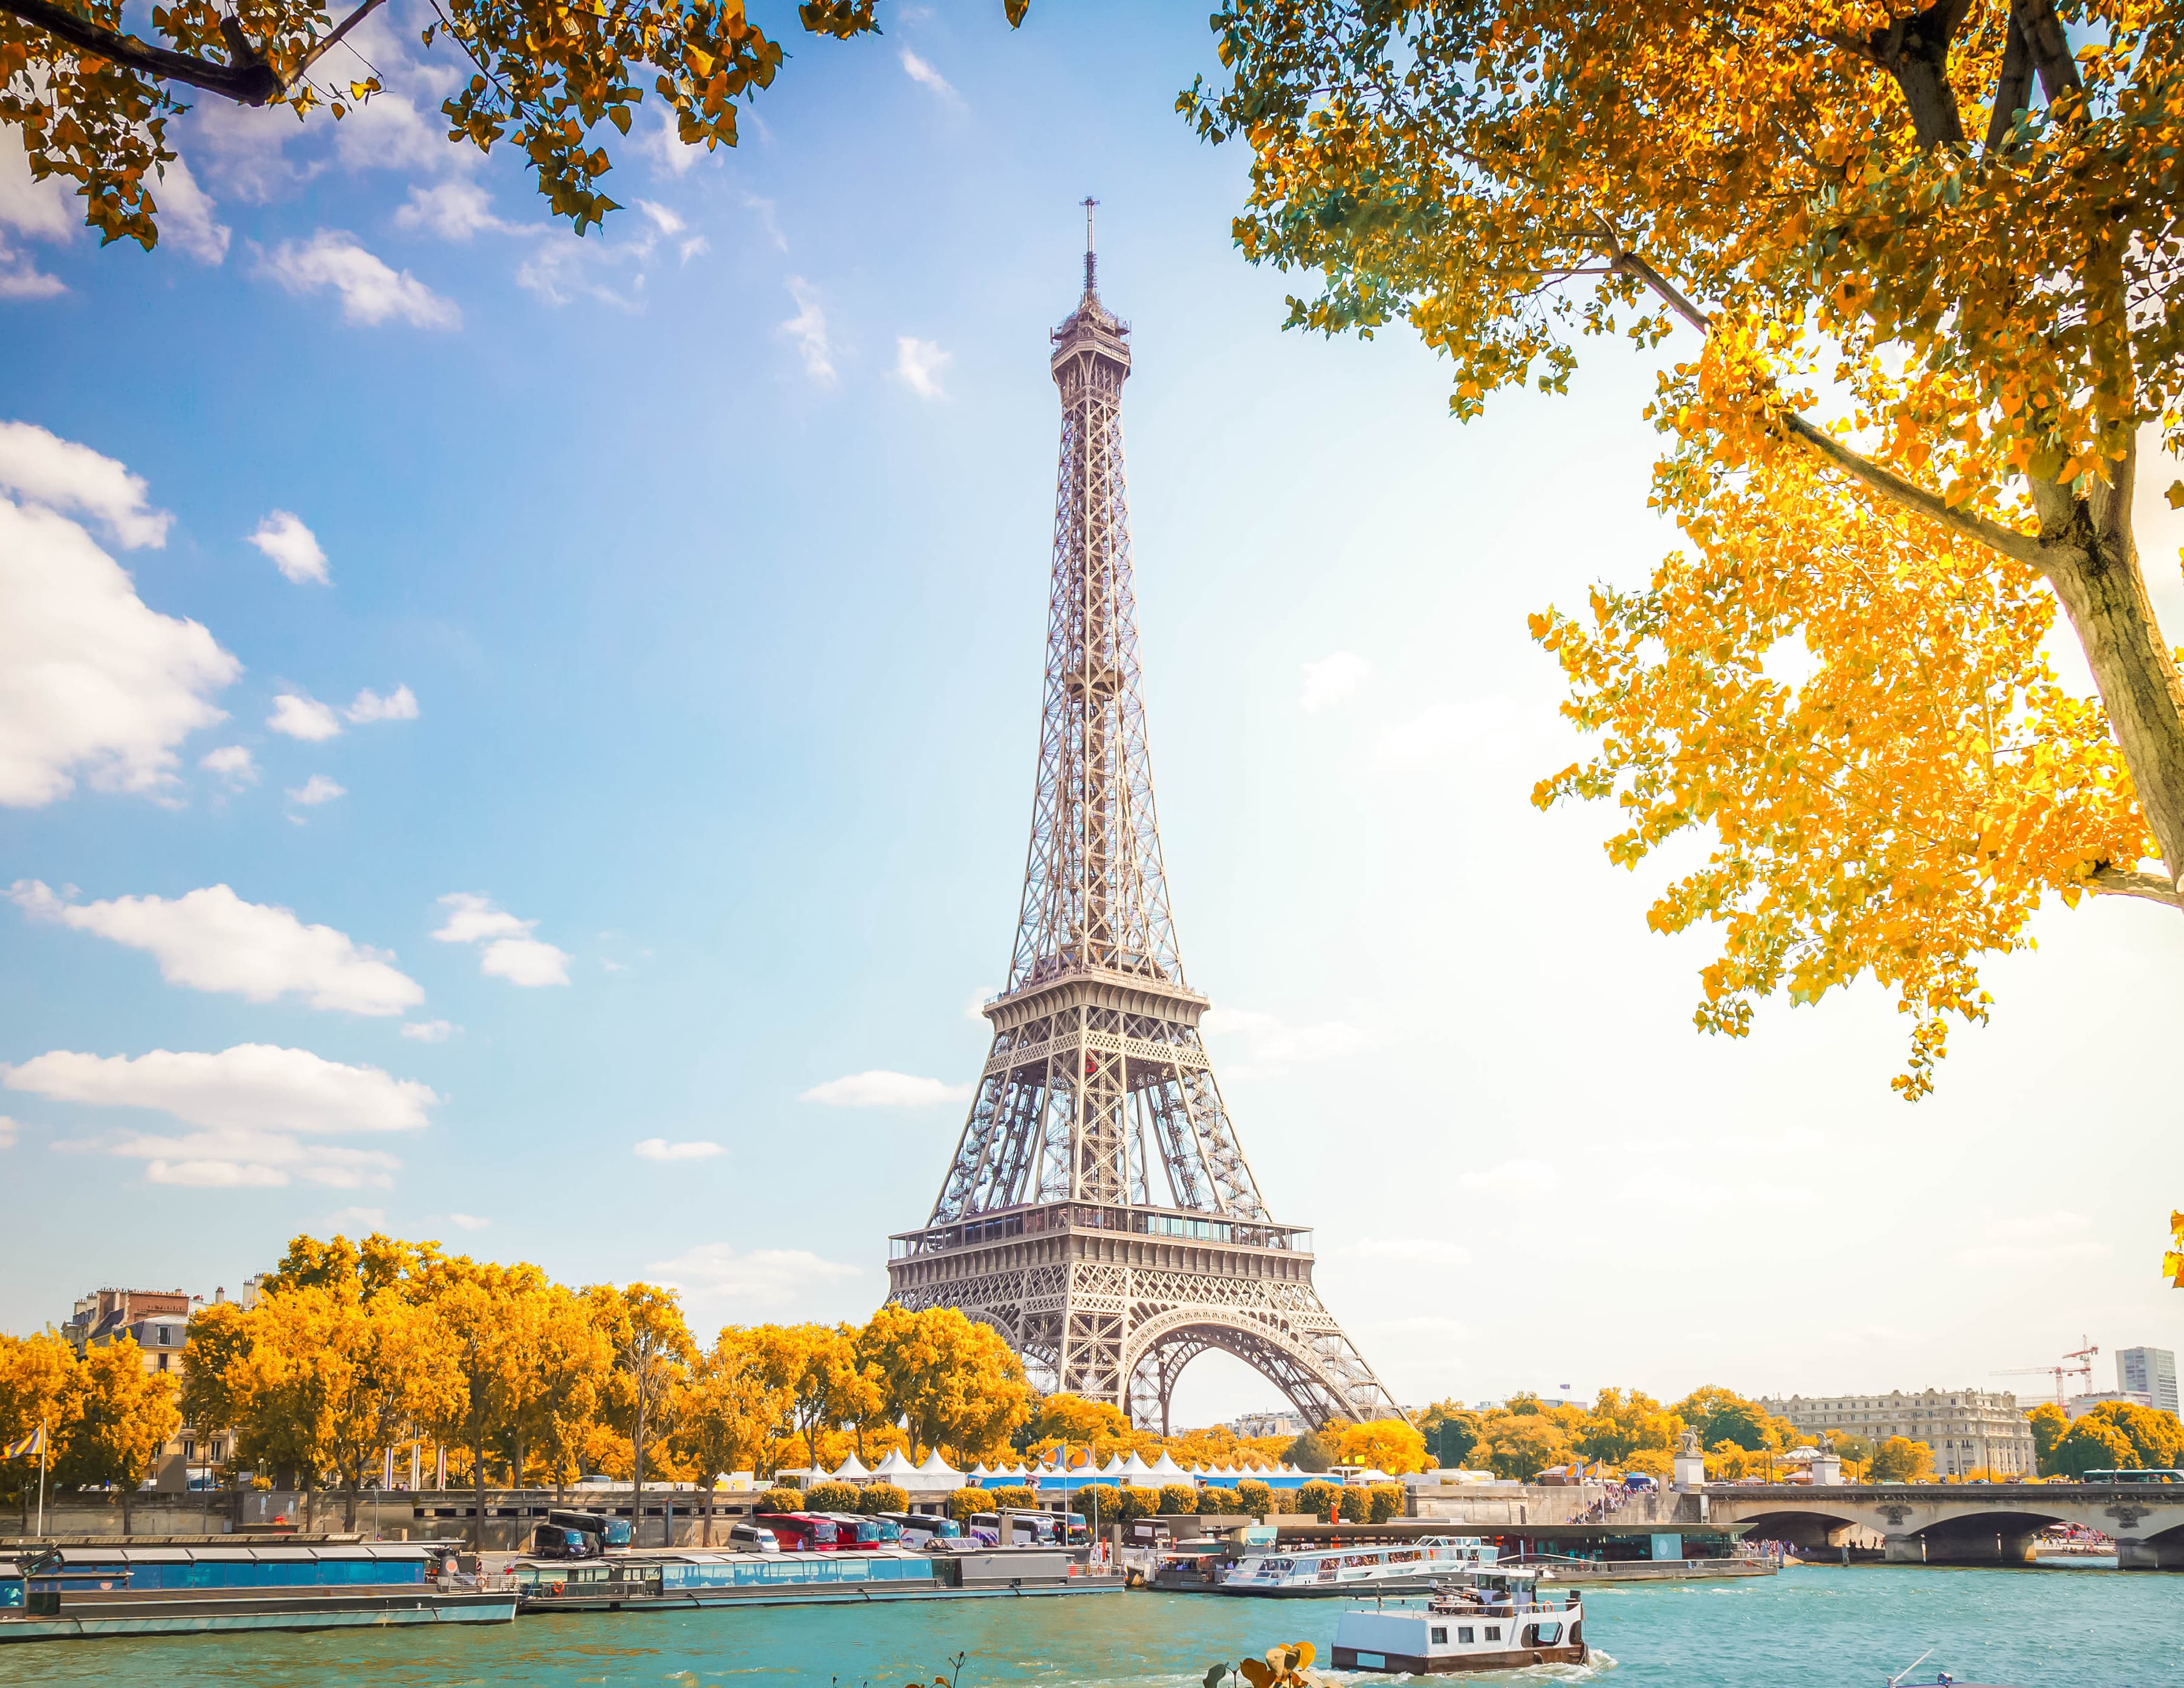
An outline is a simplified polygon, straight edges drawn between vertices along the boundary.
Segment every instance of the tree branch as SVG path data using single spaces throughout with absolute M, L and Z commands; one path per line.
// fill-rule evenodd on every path
M 2022 30 L 2047 99 L 2052 104 L 2064 94 L 2082 92 L 2082 85 L 2061 23 L 2050 0 L 2015 0 L 2012 6 L 2012 22 Z
M 49 0 L 0 0 L 0 9 L 86 53 L 163 80 L 177 81 L 252 106 L 264 105 L 283 92 L 280 77 L 263 61 L 223 64 L 160 47 L 85 18 Z
M 1786 432 L 1824 458 L 1889 500 L 2047 574 L 2046 557 L 2038 539 L 1949 505 L 1941 496 L 1904 478 L 1855 452 L 1797 414 L 1785 408 L 1780 413 Z
M 322 56 L 342 41 L 353 27 L 384 3 L 386 0 L 367 0 L 322 39 L 315 43 L 299 59 L 284 80 L 284 86 L 292 86 Z
M 1858 454 L 1786 406 L 1779 411 L 1788 434 L 1889 500 L 2046 573 L 2046 559 L 2038 539 L 1951 506 L 1943 499 Z M 1615 253 L 1610 268 L 1641 281 L 1684 320 L 1703 334 L 1710 333 L 1711 318 L 1635 252 L 1624 248 Z
M 2103 866 L 2092 874 L 2086 885 L 2097 894 L 2130 896 L 2157 901 L 2170 907 L 2184 909 L 2184 891 L 2162 875 Z
M 2033 67 L 2031 51 L 2016 12 L 2011 12 L 1990 122 L 1985 144 L 1987 152 L 1998 152 L 2004 147 L 2020 112 L 2030 106 Z

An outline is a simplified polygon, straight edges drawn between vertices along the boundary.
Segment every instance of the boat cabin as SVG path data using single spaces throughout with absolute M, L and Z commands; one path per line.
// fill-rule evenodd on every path
M 1331 1663 L 1337 1669 L 1415 1674 L 1513 1669 L 1551 1663 L 1583 1663 L 1589 1658 L 1580 1596 L 1573 1588 L 1559 1601 L 1540 1591 L 1538 1573 L 1479 1569 L 1437 1587 L 1423 1604 L 1357 1606 L 1343 1613 L 1337 1624 Z

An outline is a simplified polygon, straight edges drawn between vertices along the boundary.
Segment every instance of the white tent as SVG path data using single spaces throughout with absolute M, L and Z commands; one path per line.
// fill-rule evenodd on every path
M 830 1480 L 846 1482 L 858 1482 L 868 1480 L 873 1474 L 852 1452 L 838 1468 L 827 1474 Z
M 1127 1477 L 1145 1477 L 1151 1474 L 1151 1468 L 1147 1467 L 1137 1452 L 1134 1450 L 1119 1468 L 1118 1474 Z
M 982 1460 L 969 1474 L 973 1479 L 982 1481 L 990 1478 L 996 1474 Z
M 1162 1478 L 1184 1479 L 1189 1475 L 1174 1461 L 1170 1452 L 1163 1450 L 1157 1462 L 1149 1468 L 1149 1475 Z
M 911 1468 L 905 1461 L 900 1473 L 889 1473 L 890 1479 L 907 1492 L 921 1495 L 949 1494 L 965 1485 L 965 1474 L 951 1467 L 936 1448 L 922 1464 Z
M 908 1461 L 900 1449 L 891 1450 L 879 1466 L 873 1470 L 872 1476 L 894 1481 L 905 1474 L 914 1474 L 917 1468 Z
M 1128 1469 L 1120 1454 L 1112 1454 L 1106 1464 L 1100 1468 L 1100 1474 L 1103 1476 L 1119 1476 L 1126 1474 Z

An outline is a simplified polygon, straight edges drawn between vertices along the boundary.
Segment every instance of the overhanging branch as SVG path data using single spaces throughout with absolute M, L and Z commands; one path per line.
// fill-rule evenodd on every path
M 2103 866 L 2096 871 L 2087 882 L 2088 888 L 2098 894 L 2129 896 L 2157 901 L 2172 908 L 2184 909 L 2184 894 L 2177 885 L 2160 875 Z
M 0 0 L 0 9 L 81 50 L 164 81 L 178 81 L 249 106 L 264 105 L 283 92 L 281 78 L 263 61 L 224 64 L 160 47 L 85 18 L 50 0 Z
M 324 37 L 315 42 L 285 75 L 276 70 L 248 42 L 233 17 L 221 19 L 221 32 L 230 51 L 230 61 L 223 63 L 162 47 L 84 17 L 51 0 L 0 0 L 0 9 L 84 52 L 164 81 L 176 81 L 254 107 L 285 97 L 315 63 L 344 38 L 355 25 L 384 3 L 384 0 L 366 0 Z
M 2045 573 L 2047 560 L 2036 538 L 1951 506 L 1941 495 L 1919 486 L 1848 448 L 1793 410 L 1783 406 L 1779 413 L 1789 435 L 1887 499 Z M 1711 332 L 1711 317 L 1635 252 L 1624 248 L 1615 252 L 1610 267 L 1643 282 L 1685 321 L 1704 335 Z

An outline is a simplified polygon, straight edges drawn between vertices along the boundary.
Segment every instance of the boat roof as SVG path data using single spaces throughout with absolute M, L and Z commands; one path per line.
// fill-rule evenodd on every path
M 67 1546 L 51 1550 L 41 1547 L 14 1550 L 17 1558 L 29 1558 L 47 1552 L 58 1552 L 66 1566 L 210 1563 L 280 1563 L 369 1561 L 418 1561 L 437 1557 L 456 1547 L 459 1544 L 426 1542 L 368 1542 L 329 1546 L 273 1546 L 116 1547 Z

